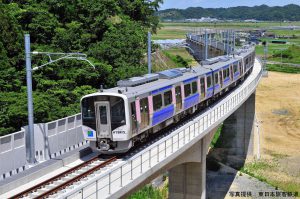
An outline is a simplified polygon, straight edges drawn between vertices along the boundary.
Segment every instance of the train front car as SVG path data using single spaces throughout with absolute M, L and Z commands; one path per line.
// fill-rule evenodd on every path
M 113 153 L 122 153 L 128 151 L 132 146 L 132 142 L 130 138 L 130 122 L 128 117 L 128 98 L 124 95 L 112 93 L 99 93 L 88 95 L 81 99 L 82 127 L 85 139 L 89 141 L 92 149 L 106 154 Z

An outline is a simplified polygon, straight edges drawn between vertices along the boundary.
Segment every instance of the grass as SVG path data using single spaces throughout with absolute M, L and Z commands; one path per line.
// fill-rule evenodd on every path
M 162 28 L 158 30 L 157 34 L 153 34 L 152 39 L 155 40 L 172 39 L 185 39 L 186 37 L 187 30 L 186 32 L 186 30 L 173 28 L 171 29 Z
M 284 65 L 280 66 L 282 65 L 272 64 L 268 64 L 267 66 L 267 70 L 270 71 L 281 72 L 285 73 L 300 74 L 300 67 L 295 67 Z
M 178 55 L 184 59 L 188 64 L 189 65 L 193 65 L 197 64 L 197 63 L 193 57 L 194 56 L 191 56 L 185 48 L 169 48 L 171 49 L 163 50 L 163 51 L 165 54 L 173 56 L 177 56 Z
M 214 136 L 210 144 L 210 147 L 213 148 L 215 147 L 220 137 L 222 131 L 223 125 L 221 125 L 218 129 L 214 135 Z
M 162 188 L 154 188 L 153 186 L 149 185 L 148 185 L 144 187 L 140 190 L 130 196 L 128 199 L 167 199 L 168 197 L 168 185 L 166 182 Z
M 300 190 L 300 185 L 292 180 L 284 180 L 277 176 L 277 177 L 272 174 L 276 173 L 280 173 L 281 172 L 278 168 L 277 163 L 279 157 L 275 156 L 272 161 L 262 160 L 264 159 L 257 161 L 257 160 L 253 162 L 245 164 L 244 167 L 242 167 L 240 171 L 249 175 L 261 181 L 271 185 L 271 186 L 276 187 L 284 191 L 291 192 L 299 192 Z

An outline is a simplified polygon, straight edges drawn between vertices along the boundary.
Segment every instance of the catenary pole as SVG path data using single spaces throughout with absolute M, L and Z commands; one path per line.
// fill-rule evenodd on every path
M 149 30 L 148 35 L 148 73 L 150 74 L 152 70 L 152 66 L 151 53 L 151 33 Z
M 35 162 L 35 154 L 34 135 L 34 123 L 33 106 L 32 87 L 32 76 L 31 59 L 30 40 L 30 36 L 29 34 L 25 34 L 25 48 L 26 68 L 26 78 L 27 86 L 28 114 L 28 135 L 26 135 L 30 138 L 28 139 L 29 143 L 29 163 L 34 164 Z

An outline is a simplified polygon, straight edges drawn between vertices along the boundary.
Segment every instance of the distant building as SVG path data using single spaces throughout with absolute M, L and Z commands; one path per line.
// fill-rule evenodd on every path
M 208 18 L 205 17 L 201 17 L 203 18 L 198 19 L 200 18 L 185 19 L 186 22 L 215 22 L 220 21 L 218 19 L 214 18 L 206 17 Z
M 246 19 L 248 20 L 244 20 L 244 22 L 256 23 L 260 21 L 253 19 Z

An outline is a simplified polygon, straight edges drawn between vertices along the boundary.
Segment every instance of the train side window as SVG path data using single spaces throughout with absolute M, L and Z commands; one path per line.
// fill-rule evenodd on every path
M 153 97 L 153 105 L 154 111 L 155 111 L 159 110 L 162 106 L 162 95 L 160 94 L 156 95 Z
M 226 77 L 229 77 L 229 68 L 227 68 L 226 71 Z
M 217 84 L 219 83 L 218 77 L 218 73 L 216 72 L 214 75 L 214 83 Z
M 212 79 L 211 81 L 212 77 L 213 76 L 207 76 L 207 88 L 210 88 L 212 85 Z
M 171 104 L 172 102 L 172 92 L 170 91 L 168 91 L 164 93 L 164 106 L 167 106 Z
M 235 74 L 238 70 L 238 64 L 236 62 L 234 65 L 234 72 Z
M 248 66 L 249 60 L 247 57 L 245 62 L 246 64 L 246 66 Z
M 192 82 L 192 92 L 193 94 L 197 93 L 198 89 L 197 86 L 197 82 Z
M 185 96 L 186 97 L 187 97 L 191 95 L 191 85 L 190 84 L 186 84 L 185 86 L 184 84 Z

